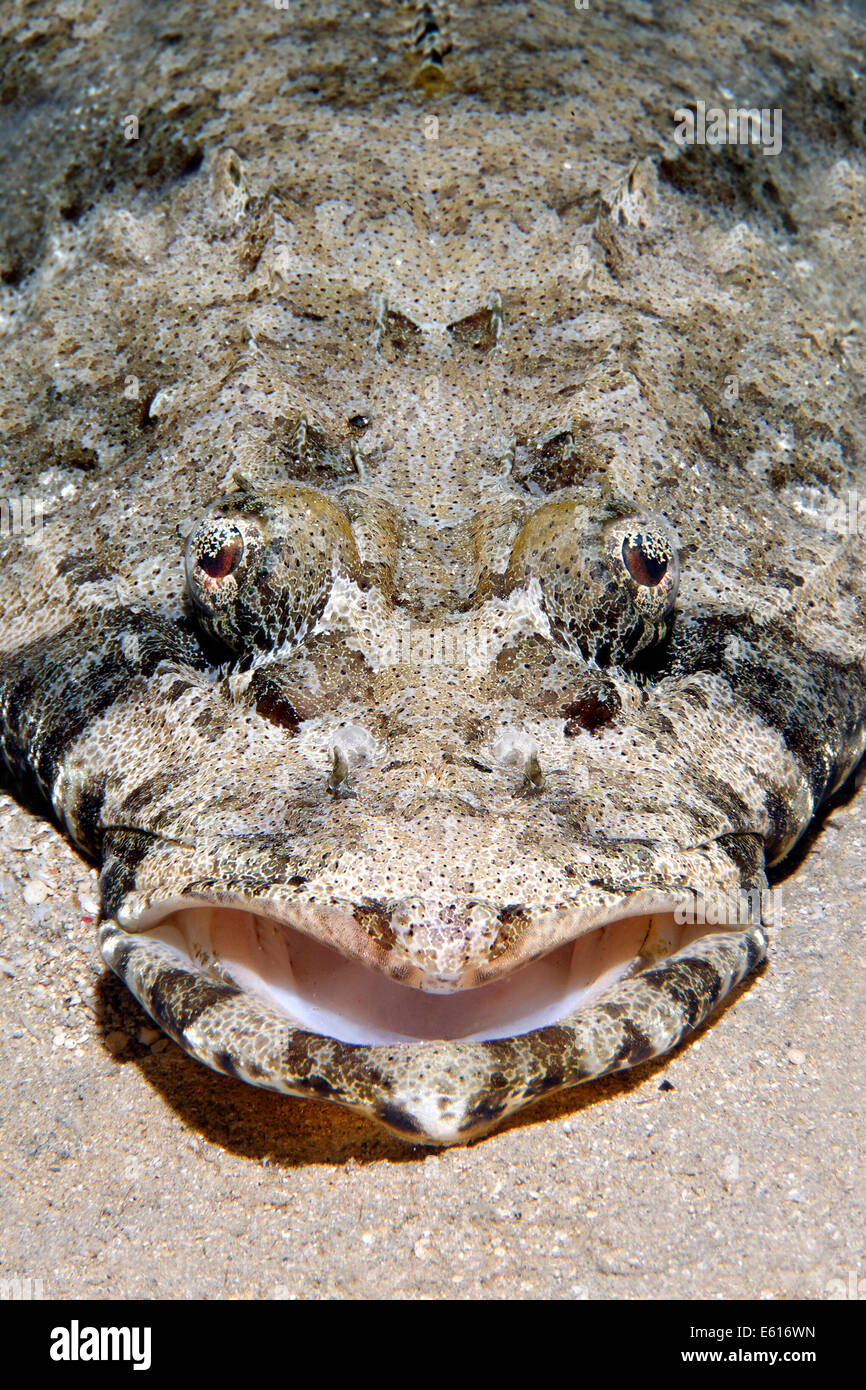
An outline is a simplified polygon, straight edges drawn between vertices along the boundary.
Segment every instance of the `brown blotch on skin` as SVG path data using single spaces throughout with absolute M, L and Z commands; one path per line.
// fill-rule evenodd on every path
M 463 738 L 467 748 L 476 748 L 483 744 L 489 736 L 490 728 L 490 718 L 472 715 L 466 716 L 456 716 L 454 723 L 455 729 Z
M 489 957 L 491 961 L 496 959 L 506 951 L 511 943 L 523 932 L 527 929 L 531 922 L 531 914 L 523 904 L 512 904 L 502 907 L 498 914 L 499 929 L 489 951 Z
M 448 331 L 459 344 L 479 350 L 486 350 L 492 347 L 496 340 L 495 317 L 489 308 L 483 308 L 458 321 L 448 325 Z
M 413 321 L 398 311 L 387 311 L 385 323 L 385 333 L 389 340 L 398 348 L 403 348 L 416 345 L 421 339 L 422 335 L 421 331 Z
M 546 494 L 552 494 L 565 487 L 579 486 L 593 475 L 604 475 L 615 453 L 611 446 L 595 438 L 588 423 L 578 421 L 552 436 L 535 442 L 530 439 L 517 442 L 522 444 L 527 456 L 524 462 L 516 464 L 515 477 L 518 482 L 536 484 Z
M 629 1018 L 624 1018 L 622 1022 L 623 1040 L 612 1060 L 616 1063 L 626 1062 L 630 1065 L 634 1065 L 646 1060 L 652 1056 L 653 1051 L 652 1042 L 640 1028 Z
M 600 728 L 614 719 L 621 709 L 621 700 L 614 686 L 603 686 L 585 692 L 577 699 L 563 706 L 560 712 L 566 720 L 564 732 L 567 736 L 573 736 L 583 732 L 593 733 Z
M 253 683 L 256 696 L 255 708 L 259 715 L 273 724 L 296 734 L 302 720 L 294 706 L 277 683 L 257 673 Z
M 602 248 L 606 268 L 614 281 L 620 282 L 624 269 L 624 257 L 609 218 L 605 216 L 600 216 L 593 229 L 593 240 Z
M 391 914 L 382 904 L 375 902 L 354 906 L 353 913 L 356 923 L 384 950 L 389 951 L 393 949 L 396 941 L 396 935 L 391 924 Z

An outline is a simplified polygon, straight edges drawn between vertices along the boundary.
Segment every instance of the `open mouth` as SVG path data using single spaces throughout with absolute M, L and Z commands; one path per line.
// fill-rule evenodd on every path
M 482 964 L 478 952 L 447 977 L 413 969 L 405 951 L 385 938 L 374 940 L 350 914 L 268 897 L 215 901 L 187 894 L 130 894 L 98 930 L 102 955 L 163 1030 L 193 1056 L 218 1072 L 280 1094 L 325 1099 L 372 1117 L 408 1142 L 441 1145 L 467 1142 L 541 1095 L 638 1064 L 666 1052 L 695 1030 L 766 954 L 766 935 L 759 923 L 725 922 L 725 928 L 693 920 L 694 893 L 677 889 L 665 894 L 646 889 L 601 912 L 601 919 L 532 920 L 515 945 Z
M 373 966 L 345 956 L 331 946 L 270 917 L 234 907 L 184 903 L 148 925 L 142 934 L 162 944 L 162 950 L 185 968 L 234 985 L 262 1001 L 297 1028 L 346 1043 L 370 1046 L 418 1041 L 479 1041 L 515 1037 L 567 1019 L 605 995 L 619 982 L 656 965 L 715 928 L 679 922 L 672 904 L 650 914 L 629 916 L 589 930 L 489 983 L 438 994 L 398 982 Z

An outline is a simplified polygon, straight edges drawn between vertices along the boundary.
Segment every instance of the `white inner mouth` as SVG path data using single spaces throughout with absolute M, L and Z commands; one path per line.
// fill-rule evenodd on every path
M 162 942 L 188 966 L 191 961 L 201 968 L 214 965 L 244 990 L 265 1000 L 300 1028 L 346 1042 L 366 1045 L 423 1040 L 480 1040 L 509 1037 L 562 1021 L 609 990 L 617 981 L 668 956 L 707 933 L 707 926 L 679 925 L 671 911 L 626 918 L 591 931 L 491 983 L 447 994 L 429 993 L 399 983 L 367 965 L 343 957 L 331 947 L 273 920 L 238 909 L 203 906 L 178 909 L 146 932 Z

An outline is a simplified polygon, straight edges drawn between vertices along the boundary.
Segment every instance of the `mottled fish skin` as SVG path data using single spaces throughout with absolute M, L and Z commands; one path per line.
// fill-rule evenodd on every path
M 832 152 L 814 113 L 863 41 L 855 19 L 791 9 L 784 35 L 757 9 L 769 90 L 794 55 L 814 73 L 808 112 L 788 87 L 784 152 L 681 150 L 671 143 L 673 96 L 646 65 L 638 21 L 552 14 L 535 30 L 474 5 L 443 13 L 415 40 L 385 18 L 351 30 L 358 57 L 380 56 L 378 87 L 363 74 L 355 99 L 307 92 L 304 74 L 341 66 L 315 25 L 282 50 L 292 138 L 275 142 L 261 113 L 221 129 L 198 172 L 153 198 L 94 207 L 64 262 L 5 292 L 17 312 L 1 339 L 5 496 L 45 498 L 44 533 L 0 537 L 0 746 L 13 786 L 42 799 L 74 843 L 101 865 L 100 951 L 162 1029 L 207 1066 L 279 1093 L 331 1100 L 372 1117 L 413 1143 L 465 1143 L 537 1097 L 663 1055 L 697 1028 L 766 955 L 759 900 L 767 878 L 861 757 L 866 741 L 866 543 L 834 518 L 866 485 L 854 286 L 863 277 L 866 176 L 862 146 L 837 131 Z M 299 1027 L 209 959 L 183 961 L 150 931 L 175 908 L 240 908 L 309 937 L 401 985 L 441 992 L 498 983 L 583 933 L 699 900 L 728 902 L 746 892 L 759 912 L 654 960 L 567 1018 L 509 1038 L 379 1044 L 342 1042 Z M 628 99 L 605 122 L 606 144 L 574 133 L 601 119 L 592 83 L 615 66 Z M 692 90 L 712 94 L 725 77 L 694 59 Z M 147 396 L 117 425 L 127 370 Z M 82 437 L 96 460 L 84 471 L 57 442 Z M 695 5 L 679 18 L 714 29 L 714 7 Z

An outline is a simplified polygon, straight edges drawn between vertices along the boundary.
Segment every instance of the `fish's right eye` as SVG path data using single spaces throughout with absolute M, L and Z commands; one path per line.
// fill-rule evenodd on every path
M 198 622 L 206 632 L 237 652 L 267 651 L 300 642 L 324 610 L 336 575 L 355 576 L 361 565 L 347 516 L 336 506 L 314 489 L 291 484 L 264 496 L 242 490 L 218 501 L 192 530 L 185 551 L 186 582 Z

